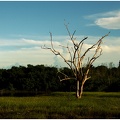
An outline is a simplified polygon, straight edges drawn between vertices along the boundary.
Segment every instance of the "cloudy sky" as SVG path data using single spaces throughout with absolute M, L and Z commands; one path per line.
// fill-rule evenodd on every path
M 52 32 L 55 48 L 61 52 L 61 53 L 65 54 L 63 48 L 58 45 L 65 45 L 69 42 L 69 37 L 65 28 L 64 23 L 64 18 L 69 24 L 69 29 L 71 33 L 76 29 L 76 36 L 78 41 L 82 40 L 86 36 L 89 38 L 85 42 L 83 47 L 96 43 L 99 39 L 110 31 L 111 32 L 108 37 L 103 40 L 103 46 L 102 44 L 103 51 L 103 55 L 95 61 L 94 65 L 100 65 L 103 63 L 108 63 L 113 62 L 117 66 L 120 59 L 120 2 L 118 1 L 115 2 L 111 1 L 103 2 L 105 1 L 79 1 L 73 2 L 71 1 L 67 2 L 63 1 L 59 2 L 57 1 L 49 2 L 51 1 L 45 2 L 47 1 L 27 2 L 22 1 L 18 2 L 4 2 L 0 1 L 0 68 L 5 68 L 9 67 L 13 65 L 21 65 L 25 66 L 28 64 L 36 65 L 40 64 L 56 66 L 56 65 L 61 66 L 65 66 L 64 62 L 58 57 L 54 56 L 49 50 L 41 49 L 44 44 L 50 48 L 50 39 L 49 32 Z M 67 53 L 66 56 L 67 58 Z

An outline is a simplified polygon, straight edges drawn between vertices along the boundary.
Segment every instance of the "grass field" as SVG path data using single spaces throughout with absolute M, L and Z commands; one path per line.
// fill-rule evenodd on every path
M 47 119 L 52 118 L 58 119 L 56 118 L 62 119 L 67 118 L 69 119 L 74 118 L 108 118 L 108 119 L 112 118 L 112 119 L 116 118 L 120 118 L 120 92 L 109 93 L 101 92 L 84 92 L 82 97 L 81 99 L 77 99 L 75 96 L 75 93 L 61 92 L 55 92 L 57 93 L 52 93 L 49 95 L 45 95 L 33 97 L 0 97 L 0 118 L 4 118 L 2 119 L 8 118 L 15 119 L 19 118 L 24 119 L 30 118 L 29 119 L 35 118 L 33 119 L 37 118 L 41 119 L 43 118 Z

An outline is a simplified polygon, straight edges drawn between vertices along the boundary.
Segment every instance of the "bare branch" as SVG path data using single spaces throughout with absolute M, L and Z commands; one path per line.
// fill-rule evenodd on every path
M 56 72 L 59 73 L 63 75 L 64 77 L 62 80 L 59 75 L 58 77 L 60 80 L 60 82 L 65 80 L 69 80 L 73 79 L 76 80 L 76 78 L 68 77 L 67 75 L 60 71 Z
M 76 45 L 73 39 L 73 38 L 75 34 L 76 30 L 74 31 L 72 35 L 71 34 L 68 28 L 68 26 L 65 22 L 64 24 L 65 26 L 69 36 L 71 41 L 72 41 L 72 42 L 75 48 Z
M 68 78 L 60 79 L 60 77 L 58 76 L 60 80 L 60 82 L 67 80 L 73 80 L 71 79 L 77 80 L 74 78 Z
M 102 39 L 109 35 L 110 32 L 104 36 L 100 39 L 92 46 L 86 50 L 84 54 L 82 55 L 81 59 L 81 61 L 88 52 L 89 51 L 94 48 L 95 48 L 95 47 L 98 43 L 98 46 L 94 55 L 92 59 L 95 58 L 95 57 L 97 53 L 100 48 L 101 42 L 102 44 Z M 102 52 L 101 50 L 100 54 L 100 56 Z

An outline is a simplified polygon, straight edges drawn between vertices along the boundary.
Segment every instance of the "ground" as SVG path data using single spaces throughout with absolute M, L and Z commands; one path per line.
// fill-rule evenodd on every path
M 56 92 L 48 95 L 43 95 L 32 97 L 0 97 L 0 118 L 4 118 L 2 119 L 9 118 L 13 119 L 12 118 L 16 119 L 18 118 L 25 119 L 29 118 L 30 119 L 35 118 L 33 119 L 37 118 L 41 119 L 43 118 L 47 119 L 52 118 L 58 119 L 57 118 L 61 119 L 68 118 L 68 119 L 72 118 L 76 119 L 77 118 L 100 118 L 100 119 L 104 118 L 108 118 L 108 119 L 112 118 L 112 119 L 116 118 L 120 118 L 120 92 L 84 92 L 82 97 L 81 99 L 77 99 L 74 92 Z

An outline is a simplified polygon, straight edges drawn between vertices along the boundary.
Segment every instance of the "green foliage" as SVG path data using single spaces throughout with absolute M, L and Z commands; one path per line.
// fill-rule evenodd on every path
M 37 92 L 39 91 L 43 92 L 58 91 L 76 91 L 76 81 L 74 80 L 64 81 L 60 82 L 59 78 L 58 80 L 58 76 L 57 71 L 59 70 L 55 67 L 50 66 L 38 65 L 34 66 L 29 64 L 27 67 L 22 66 L 16 67 L 14 66 L 10 69 L 0 69 L 0 90 L 5 90 L 18 91 L 33 91 Z M 118 68 L 112 67 L 108 68 L 107 66 L 102 65 L 100 66 L 96 66 L 98 67 L 91 66 L 91 69 L 89 75 L 92 78 L 85 82 L 84 91 L 120 91 L 120 65 Z M 64 68 L 60 68 L 60 70 L 69 76 L 73 77 L 73 75 L 70 69 L 66 67 Z M 61 78 L 65 76 L 60 76 Z M 85 68 L 82 69 L 85 70 Z
M 0 118 L 4 119 L 7 118 L 15 119 L 19 118 L 24 119 L 37 118 L 41 119 L 43 118 L 48 119 L 52 118 L 58 119 L 56 118 L 63 119 L 67 119 L 75 118 L 73 119 L 88 118 L 101 118 L 99 119 L 106 118 L 108 119 L 113 118 L 120 118 L 120 103 L 119 101 L 120 97 L 120 93 L 118 92 L 114 93 L 96 92 L 85 92 L 83 93 L 83 97 L 80 99 L 76 99 L 76 98 L 73 92 L 69 93 L 70 92 L 53 92 L 48 96 L 44 95 L 35 97 L 0 97 Z

